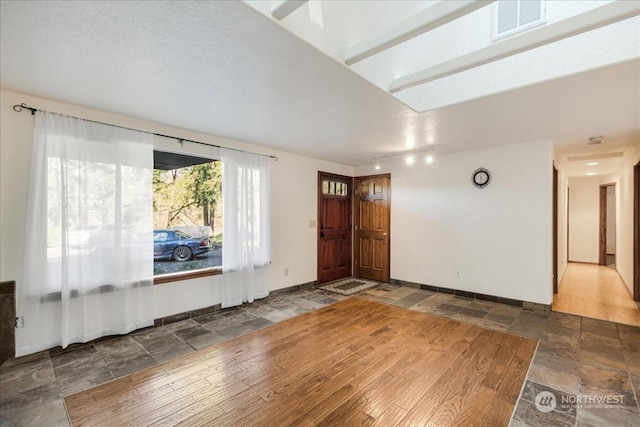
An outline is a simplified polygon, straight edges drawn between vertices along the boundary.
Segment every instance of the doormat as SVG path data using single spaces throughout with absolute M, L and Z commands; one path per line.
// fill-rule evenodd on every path
M 353 278 L 347 278 L 320 286 L 319 288 L 328 291 L 338 293 L 344 295 L 351 295 L 363 290 L 371 288 L 380 285 L 380 282 L 372 281 L 363 279 Z

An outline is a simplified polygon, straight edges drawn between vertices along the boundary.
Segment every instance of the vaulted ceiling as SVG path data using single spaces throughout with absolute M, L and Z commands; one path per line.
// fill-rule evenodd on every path
M 348 164 L 365 164 L 384 154 L 434 147 L 437 154 L 540 139 L 552 139 L 558 147 L 578 147 L 591 136 L 605 135 L 608 142 L 624 147 L 638 142 L 640 126 L 640 19 L 632 17 L 559 41 L 392 93 L 391 89 L 397 79 L 448 62 L 491 46 L 491 5 L 485 5 L 450 22 L 352 64 L 344 63 L 354 45 L 388 34 L 389 28 L 402 28 L 412 17 L 428 15 L 438 3 L 429 1 L 365 2 L 361 1 L 305 2 L 280 20 L 271 13 L 283 2 L 175 2 L 97 2 L 1 1 L 0 84 L 3 88 L 171 125 L 237 139 L 277 149 Z M 548 17 L 548 25 L 611 2 L 570 2 L 573 8 Z

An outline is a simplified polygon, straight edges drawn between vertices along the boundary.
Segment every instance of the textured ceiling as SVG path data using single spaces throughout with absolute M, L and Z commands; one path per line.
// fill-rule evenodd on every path
M 0 12 L 0 84 L 2 88 L 176 126 L 247 141 L 256 144 L 346 164 L 369 164 L 374 156 L 433 145 L 441 153 L 541 139 L 552 139 L 559 145 L 575 143 L 594 135 L 618 135 L 640 128 L 640 60 L 635 59 L 483 97 L 419 114 L 330 56 L 317 49 L 247 5 L 239 2 L 37 2 L 2 1 Z M 415 9 L 401 9 L 389 19 L 401 19 L 427 6 L 431 2 L 416 2 Z M 380 17 L 364 15 L 369 29 L 381 26 Z M 495 84 L 489 77 L 485 85 Z

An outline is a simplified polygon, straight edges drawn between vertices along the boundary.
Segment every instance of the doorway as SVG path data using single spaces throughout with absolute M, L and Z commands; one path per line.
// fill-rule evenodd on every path
M 318 181 L 317 252 L 317 280 L 320 284 L 352 276 L 352 186 L 353 182 L 352 178 L 323 172 L 318 172 Z
M 352 178 L 318 171 L 317 268 L 318 285 L 352 276 L 383 282 L 390 282 L 390 174 Z
M 616 230 L 617 226 L 616 221 L 616 184 L 605 184 L 600 186 L 599 207 L 600 216 L 599 223 L 599 264 L 614 269 L 616 268 Z
M 579 177 L 569 177 L 568 184 L 570 190 L 567 207 L 569 214 L 567 226 L 572 235 L 568 240 L 569 253 L 568 262 L 557 293 L 553 298 L 553 310 L 557 311 L 626 324 L 640 326 L 640 312 L 628 288 L 615 268 L 614 259 L 621 255 L 617 252 L 616 232 L 620 225 L 615 222 L 618 211 L 625 206 L 617 195 L 618 183 L 601 184 L 597 178 Z
M 355 275 L 362 278 L 384 282 L 389 282 L 390 276 L 390 174 L 360 177 L 355 178 L 354 186 L 355 190 L 355 221 L 354 228 L 355 238 L 354 251 Z

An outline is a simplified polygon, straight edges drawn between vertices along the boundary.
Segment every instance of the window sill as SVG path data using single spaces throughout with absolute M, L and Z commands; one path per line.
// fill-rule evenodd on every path
M 156 285 L 198 278 L 218 275 L 222 275 L 222 270 L 220 266 L 212 268 L 197 270 L 186 272 L 173 273 L 165 274 L 154 277 L 153 284 Z

